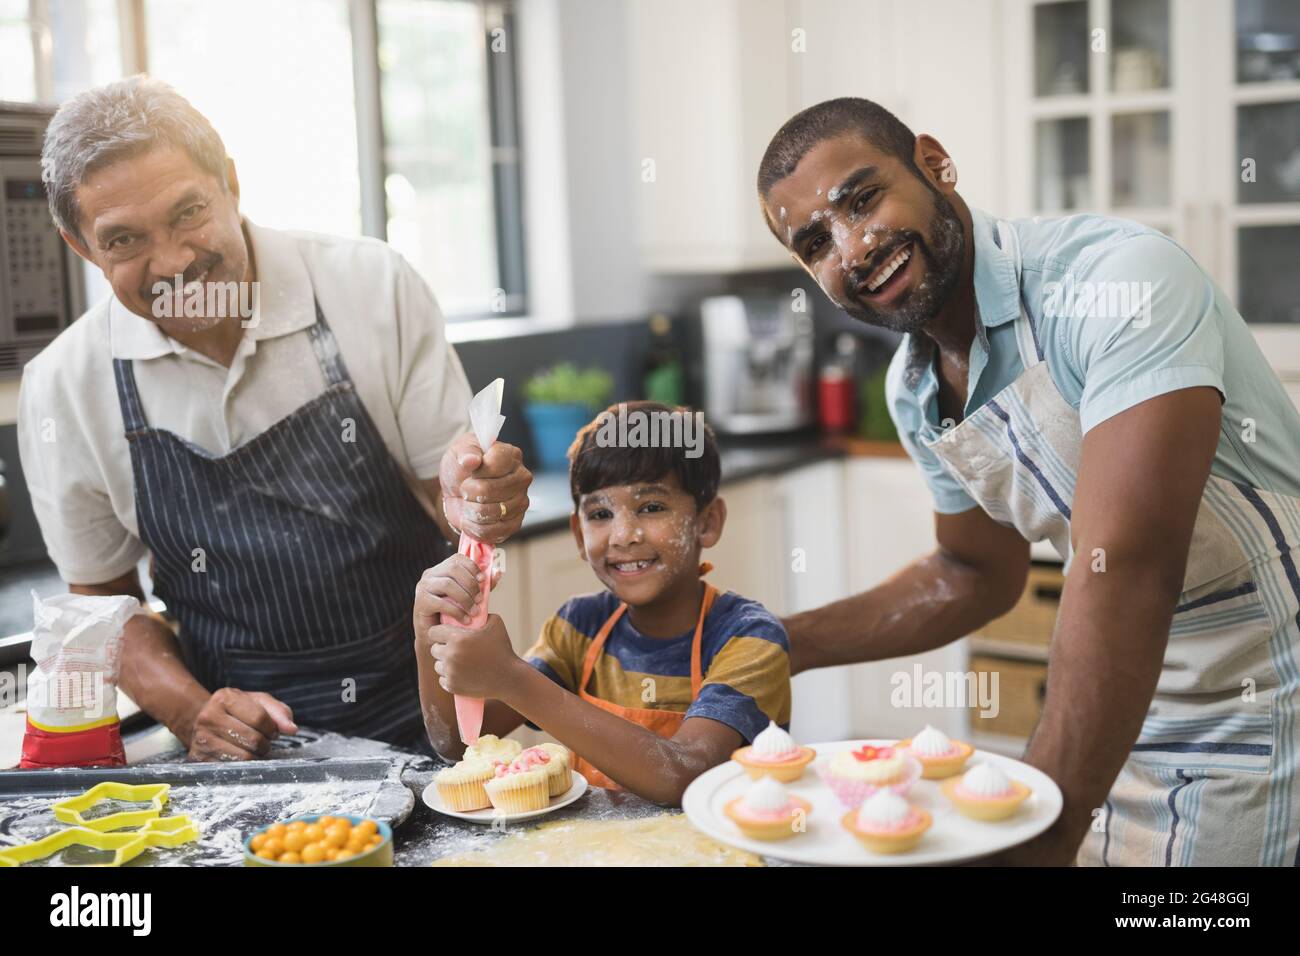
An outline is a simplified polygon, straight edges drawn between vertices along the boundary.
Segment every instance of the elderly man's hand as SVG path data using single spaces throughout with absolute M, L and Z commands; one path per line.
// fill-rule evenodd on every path
M 189 739 L 188 756 L 193 761 L 221 761 L 246 760 L 267 756 L 273 739 L 282 734 L 296 733 L 298 728 L 287 705 L 266 692 L 249 692 L 225 686 L 214 692 L 198 713 Z
M 517 447 L 500 442 L 493 443 L 485 455 L 472 433 L 466 433 L 455 440 L 443 457 L 440 469 L 441 492 L 447 516 L 455 528 L 487 543 L 500 544 L 520 528 L 529 503 L 527 492 L 532 480 L 532 473 L 523 465 L 521 452 Z

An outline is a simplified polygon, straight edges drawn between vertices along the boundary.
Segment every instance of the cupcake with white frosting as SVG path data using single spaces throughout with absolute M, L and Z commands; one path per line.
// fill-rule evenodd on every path
M 500 738 L 495 735 L 488 734 L 480 736 L 473 745 L 468 746 L 464 754 L 464 759 L 468 761 L 485 761 L 492 763 L 499 761 L 508 763 L 518 757 L 523 748 L 519 741 L 507 738 Z
M 914 848 L 932 823 L 932 818 L 928 811 L 911 805 L 900 795 L 889 789 L 881 789 L 865 800 L 857 810 L 850 810 L 842 818 L 841 823 L 868 849 L 877 853 L 900 853 Z
M 900 740 L 896 746 L 906 751 L 921 762 L 923 779 L 944 779 L 961 772 L 974 748 L 963 742 L 952 740 L 943 732 L 927 724 L 924 729 L 912 738 Z
M 454 766 L 443 769 L 435 776 L 434 780 L 439 798 L 447 809 L 460 812 L 468 812 L 488 808 L 491 804 L 484 785 L 495 776 L 494 765 L 486 760 L 462 760 Z
M 1010 777 L 998 766 L 992 763 L 985 762 L 976 764 L 960 778 L 954 777 L 947 780 L 940 786 L 944 794 L 962 814 L 970 818 L 983 821 L 996 821 L 1004 819 L 1015 813 L 1032 792 L 1028 786 Z
M 728 802 L 724 807 L 724 812 L 747 837 L 760 840 L 776 840 L 785 839 L 806 831 L 806 818 L 811 809 L 811 803 L 789 793 L 783 784 L 771 776 L 764 776 L 751 785 L 744 795 Z
M 751 744 L 735 751 L 731 758 L 741 765 L 752 780 L 769 776 L 782 783 L 792 782 L 800 778 L 808 764 L 815 758 L 817 752 L 813 748 L 796 745 L 789 733 L 771 720 L 768 726 L 756 736 Z

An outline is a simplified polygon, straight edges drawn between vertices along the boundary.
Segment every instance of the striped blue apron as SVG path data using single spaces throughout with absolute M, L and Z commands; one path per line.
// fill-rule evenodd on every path
M 1298 785 L 1300 657 L 1300 501 L 1211 475 L 1204 491 L 1193 532 L 1183 589 L 1175 610 L 1162 671 L 1139 737 L 1080 849 L 1076 862 L 1094 865 L 1300 865 L 1300 789 Z M 931 428 L 921 439 L 992 518 L 1015 528 L 1029 541 L 1051 540 L 1069 566 L 1071 509 L 1082 444 L 1081 419 L 1053 384 L 1031 317 L 1022 302 L 1015 328 L 1024 374 L 946 433 Z M 999 240 L 1021 274 L 1019 239 L 1010 223 L 998 223 Z
M 449 554 L 443 535 L 415 498 L 355 390 L 318 303 L 310 338 L 327 386 L 320 395 L 226 455 L 214 456 L 169 431 L 147 425 L 131 360 L 114 360 L 117 390 L 131 456 L 140 537 L 152 552 L 154 590 L 180 622 L 179 639 L 187 667 L 208 690 L 226 687 L 268 692 L 290 706 L 299 725 L 418 747 L 424 737 L 410 627 L 412 596 L 421 572 Z

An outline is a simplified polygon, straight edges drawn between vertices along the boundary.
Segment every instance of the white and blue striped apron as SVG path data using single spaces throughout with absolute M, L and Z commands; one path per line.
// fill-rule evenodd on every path
M 1077 863 L 1098 865 L 1300 865 L 1300 789 L 1297 785 L 1300 685 L 1300 500 L 1210 475 L 1195 523 L 1182 593 L 1175 610 L 1162 671 L 1141 732 L 1079 852 Z M 1028 541 L 1051 540 L 1068 565 L 1071 557 L 1070 517 L 1082 444 L 1081 419 L 1052 383 L 1032 319 L 1022 302 L 1015 329 L 1025 373 L 956 426 L 942 433 L 930 425 L 922 440 L 993 519 L 1016 528 Z M 1014 261 L 1018 283 L 1021 269 L 1019 239 L 1010 223 L 998 222 L 999 242 Z
M 208 690 L 226 687 L 268 692 L 290 706 L 299 725 L 418 747 L 424 737 L 410 627 L 412 593 L 422 571 L 450 553 L 440 530 L 415 499 L 355 389 L 318 303 L 310 337 L 327 386 L 321 394 L 229 454 L 215 456 L 170 432 L 147 425 L 131 360 L 114 360 L 116 384 L 131 455 L 140 537 L 152 552 L 154 590 L 180 622 L 179 639 L 187 667 Z

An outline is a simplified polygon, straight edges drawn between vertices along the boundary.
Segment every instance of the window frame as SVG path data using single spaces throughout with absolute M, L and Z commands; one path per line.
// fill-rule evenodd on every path
M 500 286 L 505 292 L 504 310 L 444 314 L 449 323 L 527 316 L 528 295 L 521 139 L 518 106 L 518 61 L 516 0 L 454 0 L 478 5 L 483 13 L 488 88 L 487 95 L 497 270 Z M 384 184 L 387 172 L 384 156 L 381 68 L 379 62 L 378 0 L 347 0 L 352 44 L 362 235 L 387 241 L 388 212 Z M 124 76 L 148 71 L 148 59 L 145 0 L 117 0 L 119 39 Z M 39 42 L 38 30 L 49 31 L 48 0 L 29 0 L 29 16 L 33 31 L 36 101 L 52 101 L 52 43 Z M 503 30 L 506 43 L 503 51 L 493 52 L 494 31 Z
M 527 315 L 527 289 L 522 161 L 518 107 L 516 11 L 515 0 L 455 0 L 478 5 L 483 12 L 488 87 L 487 96 L 498 281 L 505 293 L 504 310 L 444 314 L 449 324 L 488 319 L 520 318 Z M 387 173 L 382 109 L 381 74 L 378 55 L 378 0 L 349 0 L 352 20 L 354 79 L 356 91 L 363 234 L 386 241 L 388 214 L 384 184 Z M 502 53 L 492 51 L 495 30 L 505 30 L 506 45 Z

